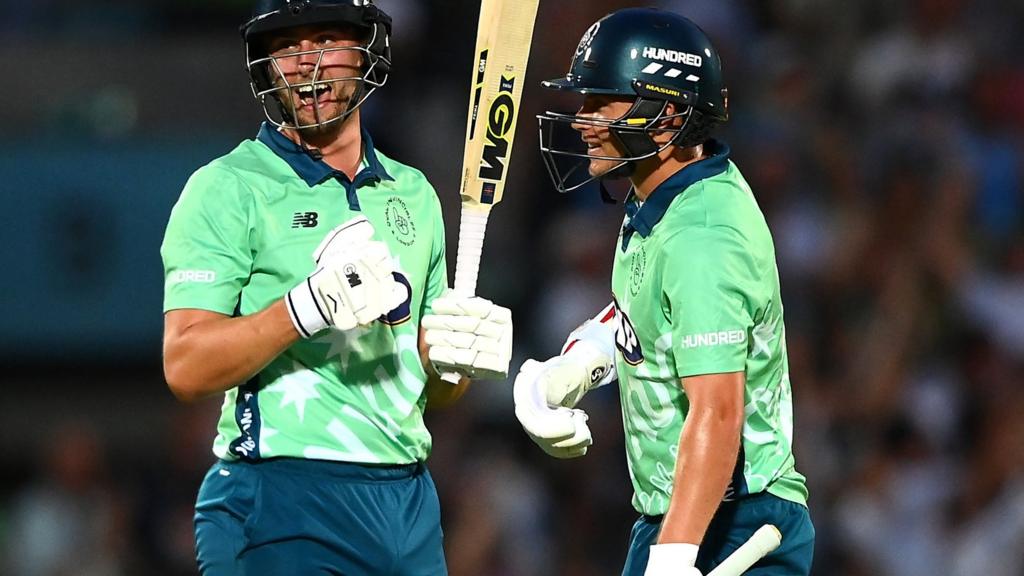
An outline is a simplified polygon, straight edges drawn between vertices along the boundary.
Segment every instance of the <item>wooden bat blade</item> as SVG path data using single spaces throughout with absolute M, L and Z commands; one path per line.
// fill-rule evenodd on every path
M 508 165 L 512 150 L 535 21 L 539 0 L 482 0 L 475 51 L 476 63 L 472 77 L 472 87 L 467 118 L 466 136 L 460 192 L 463 205 L 477 210 L 487 211 L 501 200 L 506 182 Z

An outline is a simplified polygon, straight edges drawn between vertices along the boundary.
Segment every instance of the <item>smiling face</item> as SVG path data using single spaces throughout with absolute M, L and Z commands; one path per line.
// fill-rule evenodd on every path
M 357 95 L 361 83 L 364 58 L 364 34 L 352 27 L 303 26 L 279 32 L 268 41 L 270 60 L 267 65 L 278 98 L 296 126 L 318 129 L 346 114 Z
M 587 122 L 574 122 L 571 127 L 578 131 L 587 148 L 587 155 L 593 157 L 590 161 L 588 169 L 591 176 L 596 177 L 603 175 L 620 165 L 622 161 L 603 159 L 599 157 L 622 158 L 626 155 L 619 141 L 611 132 L 606 123 L 622 118 L 630 109 L 633 103 L 632 99 L 616 98 L 608 96 L 591 94 L 584 97 L 584 102 L 577 114 L 578 118 L 595 121 L 594 125 Z

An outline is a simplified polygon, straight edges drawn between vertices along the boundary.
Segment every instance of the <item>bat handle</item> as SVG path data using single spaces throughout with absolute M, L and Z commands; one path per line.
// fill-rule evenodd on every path
M 471 206 L 463 205 L 461 215 L 455 276 L 453 289 L 458 295 L 471 296 L 475 294 L 484 238 L 489 214 L 489 210 L 475 209 Z
M 485 232 L 489 214 L 489 210 L 474 209 L 468 205 L 463 205 L 461 214 L 455 277 L 453 291 L 457 294 L 464 296 L 471 296 L 475 294 Z M 454 385 L 460 381 L 461 377 L 457 372 L 446 372 L 441 374 L 441 380 Z
M 758 529 L 749 539 L 706 576 L 740 576 L 761 559 L 776 549 L 780 545 L 782 536 L 780 532 L 774 525 L 766 524 Z

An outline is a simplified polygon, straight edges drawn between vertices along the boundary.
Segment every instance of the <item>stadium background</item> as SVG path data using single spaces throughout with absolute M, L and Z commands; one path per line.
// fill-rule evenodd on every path
M 829 1 L 667 0 L 651 3 L 680 10 L 705 28 L 722 52 L 734 119 L 724 132 L 774 231 L 786 306 L 799 468 L 809 477 L 818 542 L 814 574 L 834 576 L 1024 575 L 1024 198 L 1021 191 L 1024 116 L 1024 3 L 993 0 Z M 190 172 L 256 132 L 261 115 L 248 90 L 237 27 L 248 11 L 245 0 L 2 1 L 0 7 L 0 77 L 5 79 L 0 117 L 0 176 L 3 313 L 0 328 L 3 398 L 0 402 L 0 574 L 34 576 L 194 573 L 190 507 L 210 454 L 216 399 L 195 407 L 177 405 L 163 383 L 160 366 L 161 270 L 158 249 L 169 210 Z M 436 448 L 430 462 L 441 492 L 452 575 L 551 576 L 619 573 L 632 516 L 615 390 L 603 389 L 585 400 L 596 442 L 587 458 L 565 462 L 548 459 L 522 434 L 511 412 L 511 382 L 481 383 L 454 409 L 430 415 Z M 537 28 L 508 190 L 492 221 L 484 256 L 480 293 L 514 308 L 517 359 L 553 355 L 567 331 L 607 301 L 612 243 L 622 211 L 601 205 L 594 189 L 563 198 L 553 191 L 539 160 L 533 115 L 545 108 L 567 110 L 573 103 L 539 88 L 539 79 L 563 75 L 578 37 L 590 22 L 626 2 L 544 0 Z M 394 73 L 363 110 L 378 147 L 427 173 L 447 209 L 450 267 L 454 259 L 458 177 L 477 5 L 470 1 L 378 0 L 394 18 Z

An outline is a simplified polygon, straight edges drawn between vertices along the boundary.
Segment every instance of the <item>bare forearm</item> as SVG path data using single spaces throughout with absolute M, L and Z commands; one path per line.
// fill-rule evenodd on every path
M 194 401 L 235 387 L 249 379 L 299 338 L 281 300 L 253 315 L 231 318 L 221 317 L 200 320 L 164 338 L 164 367 L 168 385 L 177 397 L 184 401 Z
M 731 416 L 708 408 L 689 415 L 681 435 L 676 468 L 674 474 L 674 488 L 670 505 L 663 522 L 658 543 L 674 542 L 700 544 L 704 534 L 727 489 L 737 459 L 742 422 Z

